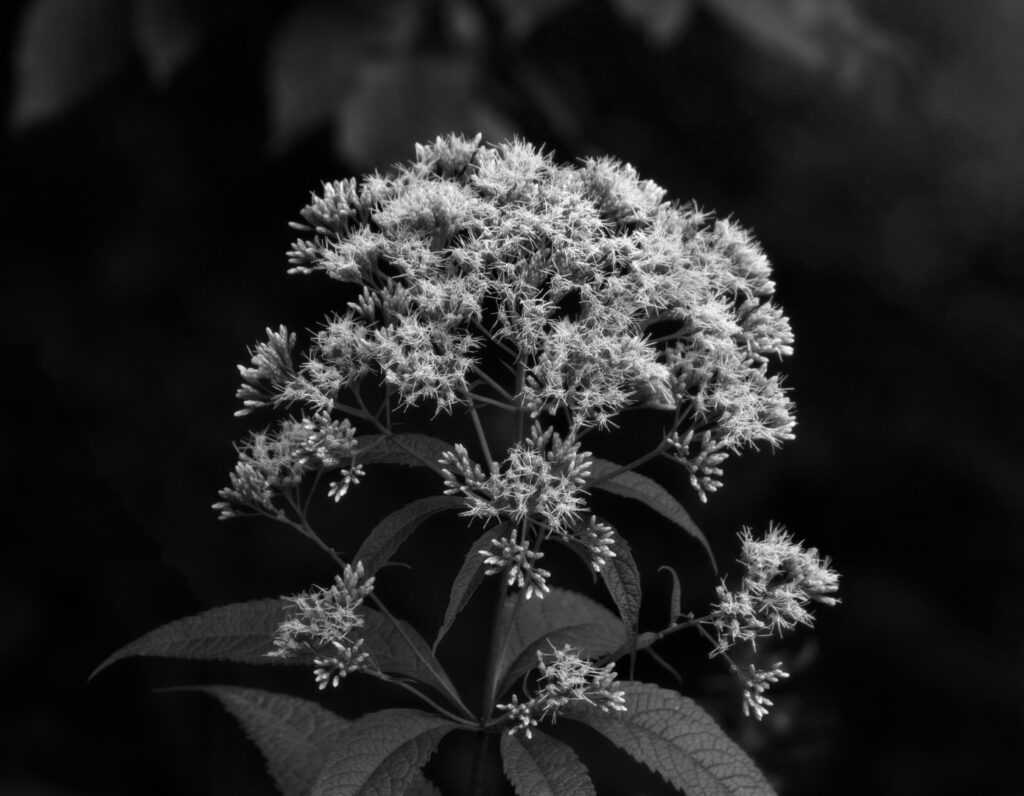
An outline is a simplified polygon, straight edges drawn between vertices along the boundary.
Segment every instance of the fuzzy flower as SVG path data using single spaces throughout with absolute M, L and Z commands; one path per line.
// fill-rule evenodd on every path
M 334 584 L 327 588 L 318 587 L 313 590 L 284 598 L 290 604 L 286 619 L 279 625 L 274 641 L 274 650 L 267 654 L 272 657 L 309 657 L 315 666 L 315 678 L 321 690 L 329 684 L 336 686 L 345 675 L 364 666 L 369 657 L 368 653 L 362 650 L 363 640 L 351 637 L 365 623 L 358 611 L 364 600 L 373 591 L 374 577 L 366 578 L 363 566 L 360 561 L 356 566 L 346 565 L 342 575 L 336 576 Z
M 595 516 L 591 515 L 586 523 L 578 525 L 565 537 L 572 542 L 582 547 L 589 559 L 594 572 L 599 573 L 608 565 L 609 559 L 617 557 L 614 548 L 616 542 L 614 529 L 605 523 L 598 521 Z
M 578 167 L 557 164 L 549 154 L 519 139 L 493 146 L 454 134 L 415 147 L 415 160 L 388 173 L 326 184 L 304 209 L 297 229 L 310 234 L 292 245 L 293 272 L 322 272 L 359 290 L 347 313 L 318 334 L 298 374 L 275 340 L 254 353 L 254 367 L 246 371 L 245 410 L 271 402 L 300 402 L 323 411 L 367 377 L 378 378 L 405 408 L 428 403 L 444 413 L 467 404 L 475 383 L 498 384 L 505 371 L 500 367 L 477 383 L 474 372 L 495 349 L 508 355 L 502 366 L 523 371 L 515 393 L 499 396 L 525 406 L 535 415 L 564 414 L 570 437 L 588 428 L 608 429 L 621 411 L 638 406 L 674 412 L 693 421 L 679 429 L 678 453 L 702 499 L 720 485 L 722 464 L 729 453 L 766 442 L 773 446 L 793 437 L 793 408 L 771 363 L 792 353 L 793 333 L 774 296 L 770 265 L 752 235 L 730 220 L 715 220 L 694 205 L 667 202 L 664 189 L 640 177 L 632 166 L 607 158 L 589 159 Z M 494 511 L 518 512 L 527 487 L 514 470 L 533 453 L 519 449 L 502 468 L 509 489 L 491 483 L 490 498 L 507 503 Z
M 485 556 L 484 565 L 488 567 L 485 571 L 486 575 L 505 573 L 508 587 L 514 585 L 518 588 L 526 588 L 525 598 L 529 599 L 535 595 L 541 600 L 550 589 L 546 580 L 552 576 L 549 571 L 536 566 L 536 561 L 543 557 L 543 553 L 533 551 L 508 538 L 496 538 L 491 540 L 491 548 L 478 551 L 479 554 Z
M 752 665 L 745 671 L 738 669 L 736 673 L 743 684 L 743 714 L 748 717 L 752 713 L 759 722 L 767 713 L 773 702 L 763 695 L 772 685 L 790 676 L 788 672 L 782 671 L 782 664 L 777 662 L 768 670 L 761 670 Z
M 755 539 L 747 528 L 741 535 L 742 549 L 740 561 L 745 569 L 739 590 L 731 591 L 723 583 L 716 589 L 719 599 L 708 622 L 714 627 L 719 640 L 712 654 L 722 653 L 738 642 L 756 643 L 756 639 L 790 630 L 800 624 L 812 627 L 814 618 L 808 607 L 812 601 L 834 606 L 839 600 L 833 596 L 838 589 L 839 575 L 831 569 L 829 560 L 820 558 L 815 548 L 805 549 L 780 526 L 771 526 L 764 539 Z
M 532 699 L 520 704 L 518 695 L 513 694 L 511 702 L 506 704 L 497 704 L 496 708 L 504 713 L 507 720 L 511 726 L 508 731 L 508 735 L 514 735 L 519 732 L 523 732 L 528 740 L 533 737 L 532 729 L 537 726 L 538 721 L 535 715 L 535 709 L 537 705 L 537 699 Z
M 589 474 L 589 454 L 580 450 L 580 444 L 569 438 L 564 439 L 551 428 L 545 430 L 538 424 L 534 424 L 529 438 L 511 447 L 505 461 L 500 465 L 492 463 L 491 472 L 485 476 L 483 470 L 470 460 L 464 446 L 458 446 L 441 459 L 447 494 L 463 494 L 467 507 L 462 515 L 487 521 L 508 521 L 515 526 L 528 519 L 547 528 L 549 533 L 563 534 L 578 521 L 586 505 L 586 493 L 582 488 Z
M 540 676 L 539 687 L 535 696 L 521 704 L 514 694 L 511 703 L 496 707 L 504 711 L 510 726 L 508 732 L 511 736 L 522 730 L 531 739 L 532 729 L 541 720 L 550 719 L 554 724 L 561 710 L 570 705 L 582 702 L 597 708 L 605 713 L 627 711 L 624 691 L 614 689 L 615 680 L 614 663 L 599 668 L 580 656 L 579 651 L 566 644 L 560 649 L 551 646 L 551 652 L 536 651 Z
M 243 403 L 243 408 L 235 412 L 236 416 L 244 416 L 259 408 L 276 403 L 278 393 L 294 376 L 295 369 L 292 360 L 292 351 L 296 344 L 296 335 L 282 325 L 276 332 L 269 328 L 266 329 L 267 341 L 258 343 L 254 348 L 250 349 L 251 366 L 238 365 L 238 369 L 243 381 L 235 396 Z
M 347 419 L 334 421 L 326 411 L 299 418 L 283 418 L 275 428 L 253 434 L 238 450 L 239 458 L 234 470 L 229 476 L 230 485 L 219 492 L 221 501 L 213 505 L 223 519 L 235 517 L 240 511 L 262 513 L 280 517 L 281 512 L 273 500 L 281 491 L 297 486 L 308 473 L 337 469 L 346 461 L 353 462 L 357 446 L 355 430 Z M 349 483 L 357 483 L 362 471 L 357 464 L 342 472 L 346 490 Z

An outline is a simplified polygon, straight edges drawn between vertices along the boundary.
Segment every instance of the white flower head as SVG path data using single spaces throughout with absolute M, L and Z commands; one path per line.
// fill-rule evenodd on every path
M 808 608 L 811 601 L 833 606 L 839 601 L 834 595 L 838 588 L 839 575 L 831 569 L 829 560 L 820 558 L 815 548 L 805 549 L 781 526 L 771 525 L 765 537 L 756 540 L 747 528 L 741 535 L 742 548 L 740 561 L 745 568 L 739 589 L 734 591 L 727 588 L 724 582 L 717 588 L 719 602 L 715 605 L 709 622 L 717 632 L 718 642 L 712 654 L 721 654 L 737 642 L 748 641 L 755 644 L 757 638 L 781 633 L 800 625 L 812 626 L 815 618 Z

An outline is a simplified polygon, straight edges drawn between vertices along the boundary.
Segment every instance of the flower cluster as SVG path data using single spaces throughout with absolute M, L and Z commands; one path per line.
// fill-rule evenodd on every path
M 755 539 L 747 528 L 741 536 L 742 548 L 740 561 L 745 569 L 739 590 L 731 591 L 723 583 L 716 589 L 719 599 L 708 621 L 716 630 L 718 642 L 713 654 L 721 654 L 738 642 L 745 641 L 756 643 L 756 639 L 789 630 L 800 624 L 812 626 L 814 617 L 807 607 L 812 601 L 834 606 L 838 601 L 833 595 L 838 589 L 839 575 L 830 568 L 830 560 L 820 558 L 815 548 L 805 549 L 780 526 L 771 526 L 764 539 Z
M 505 713 L 510 726 L 509 735 L 523 731 L 528 739 L 532 737 L 532 728 L 538 725 L 538 720 L 550 719 L 555 722 L 560 711 L 570 704 L 581 702 L 596 707 L 603 712 L 627 710 L 624 691 L 614 689 L 615 678 L 614 664 L 598 667 L 580 657 L 579 651 L 566 644 L 560 650 L 553 646 L 549 653 L 537 652 L 540 686 L 537 695 L 522 703 L 514 694 L 511 703 L 496 706 Z
M 702 498 L 720 484 L 721 464 L 730 453 L 764 442 L 774 446 L 793 436 L 793 408 L 778 375 L 769 373 L 769 360 L 791 354 L 793 335 L 786 317 L 774 302 L 770 265 L 753 237 L 730 220 L 715 220 L 695 206 L 666 202 L 664 189 L 639 177 L 633 168 L 610 159 L 589 159 L 577 167 L 556 164 L 549 155 L 518 139 L 490 147 L 477 138 L 450 136 L 416 147 L 416 159 L 386 175 L 328 183 L 302 211 L 301 233 L 289 255 L 295 273 L 320 272 L 359 291 L 344 313 L 328 319 L 298 367 L 291 358 L 294 336 L 283 329 L 253 350 L 253 366 L 243 369 L 243 413 L 267 404 L 300 403 L 322 412 L 333 408 L 367 377 L 385 386 L 401 407 L 427 404 L 444 413 L 471 404 L 474 389 L 484 383 L 500 391 L 491 397 L 541 415 L 564 415 L 568 445 L 587 427 L 607 428 L 625 408 L 643 406 L 671 412 L 684 421 L 670 449 L 688 471 Z M 541 465 L 538 448 L 513 450 L 500 478 L 511 485 L 505 492 L 494 483 L 486 500 L 496 513 L 522 511 L 528 496 L 514 469 Z M 503 380 L 503 371 L 479 372 L 500 351 L 509 370 L 521 370 L 514 386 Z
M 331 484 L 332 493 L 347 491 L 349 484 L 358 482 L 362 470 L 354 461 L 357 445 L 354 428 L 348 420 L 334 421 L 327 412 L 319 412 L 310 416 L 283 419 L 274 429 L 252 434 L 238 450 L 239 459 L 230 477 L 230 486 L 219 491 L 220 501 L 214 505 L 222 520 L 237 516 L 239 511 L 281 515 L 281 511 L 273 502 L 276 495 L 299 484 L 307 473 L 340 469 L 342 480 Z M 344 462 L 349 462 L 351 467 L 341 468 Z
M 746 717 L 752 715 L 760 721 L 767 714 L 769 709 L 774 703 L 763 695 L 771 686 L 790 675 L 782 669 L 782 663 L 775 663 L 770 670 L 757 669 L 754 665 L 750 665 L 746 671 L 736 670 L 743 684 L 743 712 Z
M 484 562 L 486 575 L 505 573 L 508 586 L 515 586 L 521 589 L 526 587 L 525 598 L 529 599 L 535 595 L 543 600 L 544 594 L 551 590 L 546 581 L 552 574 L 548 571 L 535 565 L 536 561 L 543 557 L 544 553 L 531 550 L 512 539 L 503 537 L 492 539 L 490 547 L 477 552 L 485 557 Z
M 465 516 L 519 525 L 527 519 L 545 526 L 550 533 L 563 534 L 580 520 L 580 513 L 585 507 L 585 493 L 582 488 L 589 473 L 589 455 L 580 451 L 580 444 L 563 438 L 550 427 L 544 430 L 535 422 L 529 437 L 511 447 L 505 460 L 501 465 L 492 462 L 490 473 L 485 477 L 481 467 L 472 462 L 463 446 L 456 446 L 454 452 L 446 452 L 441 460 L 447 494 L 462 494 L 466 501 Z
M 274 650 L 267 654 L 274 657 L 303 657 L 312 659 L 316 681 L 322 690 L 329 685 L 336 687 L 347 674 L 365 666 L 370 654 L 362 650 L 363 639 L 353 639 L 352 634 L 364 625 L 364 620 L 358 611 L 364 600 L 373 591 L 374 577 L 367 578 L 361 562 L 354 567 L 346 565 L 342 575 L 336 576 L 334 584 L 327 588 L 319 588 L 284 598 L 290 604 L 287 617 L 279 626 L 274 639 Z

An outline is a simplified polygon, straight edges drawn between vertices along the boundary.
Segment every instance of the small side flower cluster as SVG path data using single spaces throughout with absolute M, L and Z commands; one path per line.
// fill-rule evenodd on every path
M 346 565 L 342 575 L 336 576 L 334 584 L 328 588 L 319 588 L 284 598 L 291 604 L 287 618 L 279 625 L 274 641 L 274 650 L 267 655 L 274 657 L 303 657 L 312 659 L 316 681 L 321 691 L 329 685 L 336 687 L 347 674 L 365 667 L 370 654 L 362 650 L 363 639 L 353 639 L 351 635 L 365 624 L 358 611 L 365 598 L 373 591 L 374 577 L 367 578 L 361 561 L 356 566 Z
M 536 695 L 525 702 L 520 702 L 517 695 L 513 695 L 511 703 L 495 706 L 505 712 L 510 727 L 508 732 L 511 736 L 522 730 L 527 738 L 532 738 L 532 728 L 537 726 L 538 722 L 549 718 L 554 724 L 560 711 L 570 704 L 581 702 L 595 707 L 604 712 L 627 710 L 624 691 L 614 689 L 615 680 L 614 663 L 600 668 L 580 657 L 580 651 L 566 644 L 559 650 L 552 645 L 551 653 L 537 652 L 538 668 L 541 675 L 540 688 Z
M 563 438 L 551 428 L 545 429 L 535 421 L 529 437 L 511 447 L 503 464 L 492 462 L 489 475 L 471 458 L 463 445 L 457 445 L 440 458 L 446 494 L 463 496 L 467 507 L 462 515 L 499 523 L 509 534 L 493 538 L 489 547 L 478 552 L 485 557 L 486 575 L 505 573 L 509 585 L 526 589 L 526 598 L 541 597 L 549 590 L 547 579 L 552 573 L 535 565 L 544 554 L 538 548 L 546 539 L 555 538 L 578 549 L 588 558 L 595 572 L 600 572 L 614 556 L 615 531 L 592 516 L 582 518 L 587 506 L 584 485 L 590 472 L 590 457 L 572 437 Z
M 489 548 L 477 551 L 484 556 L 485 574 L 490 575 L 505 573 L 508 587 L 515 586 L 520 589 L 525 588 L 525 599 L 530 599 L 535 595 L 543 600 L 544 594 L 550 591 L 547 580 L 552 574 L 547 570 L 536 566 L 536 562 L 545 555 L 541 552 L 530 550 L 513 539 L 503 537 L 492 539 Z
M 789 673 L 783 671 L 782 664 L 777 662 L 768 670 L 761 670 L 751 664 L 746 671 L 737 670 L 736 672 L 743 684 L 743 714 L 748 717 L 753 713 L 754 717 L 760 721 L 767 714 L 769 709 L 774 703 L 764 695 L 771 685 L 789 677 Z
M 445 494 L 463 494 L 467 505 L 464 516 L 520 525 L 526 519 L 545 526 L 551 533 L 562 534 L 580 521 L 580 514 L 586 504 L 583 486 L 589 474 L 589 454 L 580 451 L 580 443 L 563 438 L 551 428 L 544 430 L 535 422 L 529 438 L 511 447 L 503 464 L 492 463 L 490 473 L 485 477 L 480 466 L 471 460 L 464 446 L 457 446 L 454 452 L 446 452 L 440 461 L 445 482 Z
M 731 591 L 722 583 L 717 589 L 719 600 L 707 622 L 713 626 L 718 640 L 713 654 L 722 654 L 736 643 L 748 641 L 756 645 L 756 639 L 792 629 L 799 624 L 813 626 L 813 614 L 807 609 L 811 601 L 834 606 L 839 600 L 833 596 L 838 589 L 839 575 L 831 569 L 829 558 L 820 558 L 816 548 L 804 549 L 782 526 L 771 526 L 764 539 L 755 539 L 748 528 L 741 534 L 742 548 L 740 561 L 744 567 L 744 573 L 739 590 Z
M 280 516 L 282 511 L 274 504 L 274 498 L 283 490 L 297 486 L 307 473 L 340 469 L 342 480 L 331 484 L 331 496 L 337 499 L 347 491 L 350 484 L 357 483 L 364 471 L 355 462 L 357 443 L 354 428 L 348 420 L 333 420 L 328 412 L 322 411 L 312 415 L 282 420 L 275 428 L 255 433 L 238 449 L 239 459 L 230 477 L 230 486 L 219 491 L 221 501 L 213 505 L 223 520 L 243 513 L 262 513 Z M 341 468 L 345 462 L 351 463 L 349 467 Z

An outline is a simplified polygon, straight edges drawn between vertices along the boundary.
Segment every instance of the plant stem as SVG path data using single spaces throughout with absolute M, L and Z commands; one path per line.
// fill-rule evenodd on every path
M 523 589 L 518 589 L 513 593 L 508 592 L 506 582 L 499 577 L 498 582 L 498 599 L 496 603 L 487 672 L 480 715 L 482 721 L 486 721 L 491 717 L 496 699 L 501 673 L 499 667 L 507 648 L 513 625 L 523 597 Z

